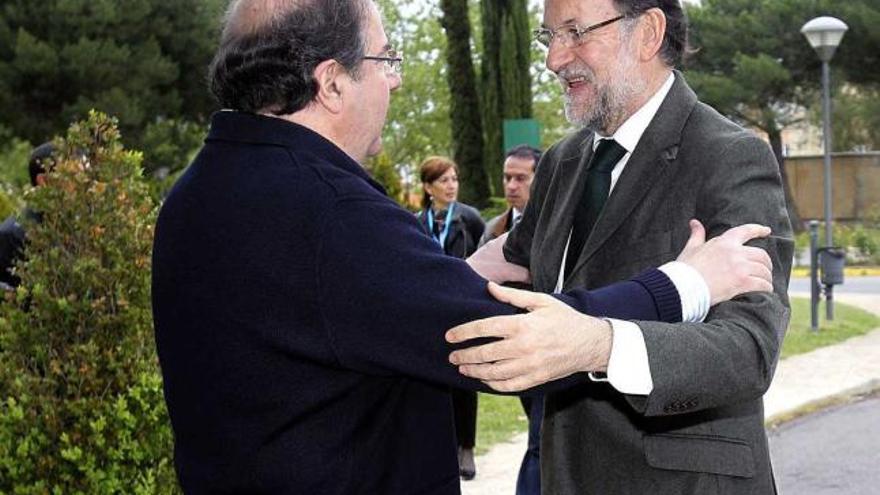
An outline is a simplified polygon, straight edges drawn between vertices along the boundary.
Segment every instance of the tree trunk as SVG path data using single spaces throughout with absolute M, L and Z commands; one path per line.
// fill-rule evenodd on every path
M 452 124 L 453 157 L 459 167 L 460 177 L 460 200 L 479 208 L 483 208 L 489 205 L 490 190 L 483 164 L 483 127 L 480 110 L 480 104 L 476 86 L 476 76 L 471 56 L 470 37 L 471 39 L 467 0 L 441 0 L 440 5 L 443 15 L 439 20 L 447 35 L 447 80 L 451 94 L 450 113 Z
M 803 232 L 805 228 L 799 214 L 796 202 L 789 184 L 785 164 L 785 160 L 783 152 L 783 146 L 781 132 L 776 129 L 771 131 L 767 131 L 771 147 L 776 158 L 779 164 L 780 173 L 788 212 L 792 227 L 795 233 Z
M 532 97 L 530 71 L 530 38 L 527 0 L 481 0 L 481 15 L 483 38 L 483 55 L 481 69 L 483 116 L 485 135 L 485 167 L 496 195 L 502 195 L 503 148 L 503 119 L 532 118 Z

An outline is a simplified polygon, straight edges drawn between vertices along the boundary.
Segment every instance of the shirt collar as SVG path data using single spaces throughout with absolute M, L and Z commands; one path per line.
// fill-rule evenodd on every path
M 650 99 L 621 125 L 612 137 L 619 144 L 629 153 L 633 152 L 641 137 L 648 126 L 653 119 L 671 88 L 675 79 L 674 74 L 671 72 L 666 80 Z M 609 138 L 595 133 L 593 143 L 593 150 L 595 150 L 600 140 Z

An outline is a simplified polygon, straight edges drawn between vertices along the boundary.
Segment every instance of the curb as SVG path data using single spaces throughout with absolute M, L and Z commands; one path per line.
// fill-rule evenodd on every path
M 867 396 L 880 392 L 880 379 L 874 379 L 862 385 L 848 389 L 826 397 L 809 402 L 791 410 L 780 412 L 770 417 L 765 420 L 765 428 L 770 430 L 775 429 L 789 422 L 811 414 L 819 412 L 830 408 L 855 402 Z

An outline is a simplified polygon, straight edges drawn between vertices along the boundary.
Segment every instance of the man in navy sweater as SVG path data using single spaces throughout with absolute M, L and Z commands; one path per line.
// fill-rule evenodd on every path
M 360 165 L 381 150 L 381 133 L 391 93 L 400 85 L 400 58 L 389 46 L 376 7 L 371 0 L 239 0 L 232 4 L 211 72 L 212 90 L 226 110 L 215 115 L 203 149 L 169 195 L 158 218 L 153 259 L 153 305 L 157 344 L 164 378 L 165 394 L 175 435 L 175 463 L 181 485 L 186 493 L 421 494 L 459 494 L 459 479 L 448 385 L 485 390 L 485 385 L 461 375 L 446 359 L 453 348 L 442 338 L 446 329 L 481 317 L 513 314 L 518 310 L 489 296 L 485 281 L 464 262 L 444 255 L 409 213 L 398 207 Z M 678 322 L 683 312 L 675 283 L 661 270 L 649 270 L 635 279 L 591 292 L 577 290 L 557 298 L 585 313 Z M 697 238 L 682 256 L 699 272 L 714 264 L 722 269 L 750 251 L 736 242 L 703 244 Z M 706 291 L 729 290 L 736 282 L 712 278 Z M 582 315 L 572 326 L 607 324 L 603 320 Z M 577 373 L 550 386 L 563 387 L 582 379 Z M 764 288 L 758 278 L 733 292 Z M 533 324 L 558 325 L 550 313 Z M 748 236 L 765 234 L 761 228 L 747 227 Z

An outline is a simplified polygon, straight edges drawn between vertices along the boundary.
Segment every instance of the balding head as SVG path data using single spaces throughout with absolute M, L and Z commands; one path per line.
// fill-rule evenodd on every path
M 323 61 L 334 59 L 356 78 L 365 52 L 365 30 L 368 8 L 373 0 L 234 0 L 228 10 L 220 45 L 210 69 L 211 89 L 221 105 L 226 108 L 252 113 L 268 112 L 277 115 L 291 114 L 302 109 L 315 98 L 317 87 L 314 77 L 315 68 Z
M 283 21 L 284 16 L 302 4 L 311 0 L 233 0 L 230 4 L 226 14 L 222 39 L 227 40 L 232 37 L 239 38 L 254 35 L 271 24 L 277 24 Z

